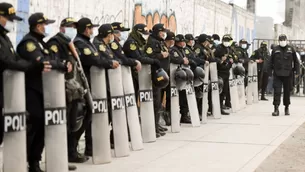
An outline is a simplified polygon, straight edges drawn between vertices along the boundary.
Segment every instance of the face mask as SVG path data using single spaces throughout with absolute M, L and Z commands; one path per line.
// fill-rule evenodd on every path
M 50 25 L 45 25 L 45 29 L 44 36 L 46 37 L 50 36 L 52 32 L 52 27 L 51 29 Z
M 214 43 L 217 45 L 219 45 L 220 41 L 218 40 L 214 40 Z
M 210 43 L 209 48 L 212 48 L 214 46 L 211 44 Z
M 225 47 L 229 47 L 230 46 L 230 42 L 223 42 L 223 44 Z
M 114 40 L 114 36 L 111 36 L 111 38 L 109 42 L 112 43 Z
M 147 40 L 149 36 L 150 35 L 145 35 L 141 33 L 142 38 L 145 40 Z
M 305 55 L 305 52 L 300 52 L 301 55 Z
M 6 25 L 4 27 L 6 30 L 10 32 L 14 30 L 14 22 L 7 20 Z
M 65 30 L 65 35 L 69 37 L 71 40 L 71 41 L 76 37 L 77 33 L 76 29 L 72 27 L 66 27 Z
M 128 37 L 128 31 L 126 31 L 119 33 L 122 35 L 118 38 L 122 41 L 126 41 Z
M 279 43 L 281 47 L 285 47 L 287 45 L 287 41 L 280 41 Z
M 171 47 L 170 48 L 174 47 L 174 44 L 173 44 L 169 46 Z
M 162 38 L 164 40 L 165 40 L 167 36 L 167 32 L 166 34 L 165 32 Z
M 125 42 L 124 40 L 122 41 L 123 40 L 119 41 L 119 43 L 123 48 L 123 46 Z
M 247 44 L 243 44 L 240 46 L 244 49 L 246 49 L 247 48 Z
M 192 41 L 191 46 L 193 47 L 195 45 L 195 41 Z

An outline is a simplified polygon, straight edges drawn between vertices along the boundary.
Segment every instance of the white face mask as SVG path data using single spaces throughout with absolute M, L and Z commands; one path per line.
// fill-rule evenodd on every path
M 214 43 L 217 45 L 219 45 L 220 41 L 218 40 L 214 40 Z
M 229 47 L 230 46 L 230 42 L 223 42 L 223 44 L 225 47 Z
M 209 44 L 209 48 L 212 48 L 214 46 L 211 44 Z
M 147 40 L 149 36 L 150 35 L 146 35 L 141 33 L 142 38 L 145 40 Z
M 45 25 L 45 31 L 44 36 L 46 37 L 50 36 L 52 32 L 52 27 L 51 29 L 50 25 Z
M 287 45 L 287 41 L 280 41 L 279 44 L 281 47 L 285 47 Z
M 12 32 L 14 29 L 15 23 L 11 21 L 7 20 L 6 25 L 4 27 L 7 31 Z
M 121 36 L 119 37 L 120 41 L 126 41 L 128 37 L 129 32 L 128 31 L 127 31 L 120 32 Z
M 112 43 L 114 40 L 114 36 L 112 35 L 110 40 L 109 43 Z
M 165 32 L 162 38 L 164 40 L 165 40 L 167 36 L 167 32 L 166 34 Z
M 66 27 L 65 30 L 65 35 L 69 37 L 71 40 L 71 41 L 76 37 L 77 33 L 76 29 L 72 27 Z
M 170 48 L 174 47 L 174 44 L 173 44 L 169 46 L 171 47 Z
M 195 41 L 193 40 L 191 44 L 192 48 L 195 44 Z
M 247 48 L 247 44 L 243 44 L 240 46 L 244 49 L 246 49 Z

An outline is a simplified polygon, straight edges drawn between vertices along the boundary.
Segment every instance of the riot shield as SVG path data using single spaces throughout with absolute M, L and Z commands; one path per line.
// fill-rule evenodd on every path
M 257 70 L 257 63 L 253 63 L 253 103 L 258 103 L 258 96 L 259 98 L 258 91 L 258 78 L 257 73 L 258 75 Z
M 203 86 L 203 96 L 202 105 L 203 103 L 202 108 L 203 106 L 202 111 L 202 124 L 206 124 L 207 122 L 207 114 L 209 106 L 208 101 L 209 84 L 209 73 L 210 69 L 209 71 L 210 66 L 209 65 L 205 65 L 204 69 L 205 71 L 205 76 Z
M 143 63 L 141 72 L 138 73 L 139 81 L 139 89 L 140 109 L 141 122 L 142 134 L 143 141 L 144 143 L 155 142 L 156 140 L 155 118 L 154 113 L 153 94 L 152 89 L 151 70 L 151 66 L 149 65 L 144 65 Z
M 210 62 L 210 73 L 211 79 L 212 97 L 212 105 L 213 103 L 212 111 L 214 118 L 219 119 L 221 118 L 220 105 L 220 100 L 218 84 L 218 79 L 217 66 L 216 62 L 212 62 L 211 64 Z
M 251 105 L 253 102 L 253 62 L 249 62 L 248 69 L 248 77 L 247 92 L 247 105 Z
M 233 68 L 230 69 L 229 85 L 230 90 L 231 102 L 231 110 L 233 113 L 237 112 L 238 106 L 238 97 L 237 88 L 236 79 L 234 77 L 233 72 Z
M 4 130 L 4 137 L 3 144 L 5 145 L 3 149 L 3 168 L 4 172 L 27 172 L 27 165 L 26 142 L 26 118 L 25 111 L 26 113 L 25 92 L 25 84 L 24 73 L 22 72 L 7 70 L 3 72 L 3 90 L 4 102 L 3 106 Z
M 111 100 L 112 123 L 112 124 L 114 139 L 114 148 L 115 156 L 118 157 L 122 157 L 129 156 L 129 147 L 128 136 L 127 123 L 125 105 L 125 100 L 123 88 L 123 87 L 122 71 L 121 66 L 116 69 L 109 69 L 108 72 L 109 83 Z
M 241 77 L 240 78 L 240 82 L 241 82 L 240 86 L 238 90 L 241 92 L 241 96 L 239 97 L 241 97 L 240 102 L 241 107 L 239 108 L 244 109 L 246 106 L 246 99 L 245 94 L 246 96 L 245 89 L 245 82 L 244 84 L 245 80 L 245 76 Z
M 43 73 L 43 88 L 45 115 L 45 144 L 46 166 L 46 171 L 51 172 L 68 172 L 67 139 L 66 113 L 65 83 L 64 73 L 54 70 L 49 72 Z
M 171 132 L 175 133 L 179 133 L 180 131 L 180 120 L 181 116 L 179 110 L 179 96 L 177 86 L 176 88 L 175 76 L 176 68 L 177 70 L 178 66 L 177 64 L 172 64 L 171 62 L 170 67 L 170 82 L 171 94 L 170 103 L 171 107 L 170 111 L 171 119 Z
M 143 148 L 143 142 L 141 134 L 141 129 L 139 120 L 139 116 L 137 107 L 135 93 L 132 76 L 130 67 L 124 66 L 122 66 L 123 87 L 124 91 L 125 99 L 125 104 L 126 108 L 128 125 L 130 134 L 131 142 L 131 146 L 133 151 L 142 150 Z
M 91 86 L 92 95 L 93 101 L 93 105 L 94 107 L 92 115 L 92 143 L 93 153 L 92 160 L 94 164 L 102 164 L 111 162 L 111 158 L 110 137 L 110 131 L 108 115 L 107 95 L 106 78 L 106 73 L 105 69 L 101 69 L 94 66 L 92 66 L 90 70 Z

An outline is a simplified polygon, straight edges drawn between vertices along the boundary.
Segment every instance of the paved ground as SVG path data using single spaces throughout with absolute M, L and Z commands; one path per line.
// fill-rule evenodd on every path
M 78 165 L 78 171 L 81 172 L 89 171 L 94 172 L 104 171 L 119 172 L 184 172 L 188 171 L 197 172 L 253 172 L 263 161 L 269 155 L 288 137 L 302 124 L 305 123 L 304 98 L 293 97 L 292 100 L 293 106 L 291 106 L 291 116 L 283 116 L 283 107 L 281 107 L 281 117 L 272 117 L 271 113 L 273 109 L 271 102 L 262 102 L 249 106 L 245 109 L 229 116 L 222 116 L 221 120 L 210 119 L 208 123 L 198 128 L 192 128 L 189 126 L 183 126 L 181 133 L 176 134 L 168 133 L 166 136 L 159 139 L 155 143 L 145 144 L 145 149 L 137 152 L 131 152 L 130 157 L 120 158 L 114 158 L 110 164 L 102 165 L 92 165 L 91 160 L 86 164 Z
M 98 172 L 102 171 L 111 172 L 185 172 L 189 171 L 196 172 L 252 172 L 283 142 L 296 130 L 305 122 L 304 109 L 304 102 L 305 98 L 292 97 L 291 116 L 283 116 L 284 107 L 281 107 L 281 117 L 272 117 L 271 113 L 273 109 L 271 102 L 262 102 L 249 106 L 245 109 L 229 116 L 222 116 L 222 119 L 217 120 L 213 119 L 209 119 L 208 123 L 197 128 L 193 128 L 189 126 L 183 126 L 181 133 L 174 134 L 170 133 L 158 140 L 154 143 L 146 144 L 144 150 L 131 153 L 130 157 L 120 158 L 114 158 L 110 164 L 102 165 L 92 165 L 91 159 L 85 164 L 77 165 L 78 169 L 77 172 Z M 281 163 L 274 164 L 274 159 L 269 158 L 262 165 L 261 171 L 271 172 L 276 171 L 273 167 Z M 286 151 L 293 155 L 287 156 L 290 160 L 294 156 L 301 155 L 289 150 Z M 304 145 L 304 136 L 303 140 L 299 139 L 295 143 Z M 301 132 L 305 132 L 304 128 Z

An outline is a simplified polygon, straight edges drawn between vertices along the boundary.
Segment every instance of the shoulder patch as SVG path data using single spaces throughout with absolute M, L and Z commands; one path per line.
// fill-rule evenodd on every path
M 36 48 L 35 44 L 32 42 L 28 42 L 26 45 L 26 50 L 29 52 L 33 52 Z
M 179 57 L 178 53 L 175 51 L 174 53 L 174 57 Z
M 198 48 L 195 50 L 196 54 L 200 54 L 201 51 L 200 48 Z
M 124 54 L 124 51 L 121 51 L 121 54 Z
M 148 54 L 152 54 L 153 51 L 151 47 L 148 47 L 146 50 L 147 55 Z
M 188 55 L 190 53 L 188 49 L 185 49 L 185 53 Z
M 57 53 L 58 52 L 58 48 L 57 45 L 53 45 L 49 48 L 54 52 Z
M 102 43 L 100 46 L 99 44 L 99 50 L 103 52 L 106 51 L 105 47 Z
M 137 49 L 136 45 L 133 43 L 131 43 L 130 46 L 130 50 L 132 50 L 133 51 Z
M 92 53 L 90 49 L 88 48 L 84 48 L 84 50 L 83 50 L 85 55 L 90 55 Z
M 111 42 L 111 48 L 114 50 L 118 49 L 118 47 L 117 43 L 113 42 L 112 44 Z
M 255 50 L 252 54 L 253 57 L 255 54 Z
M 46 49 L 43 50 L 45 54 L 49 54 L 49 51 Z

